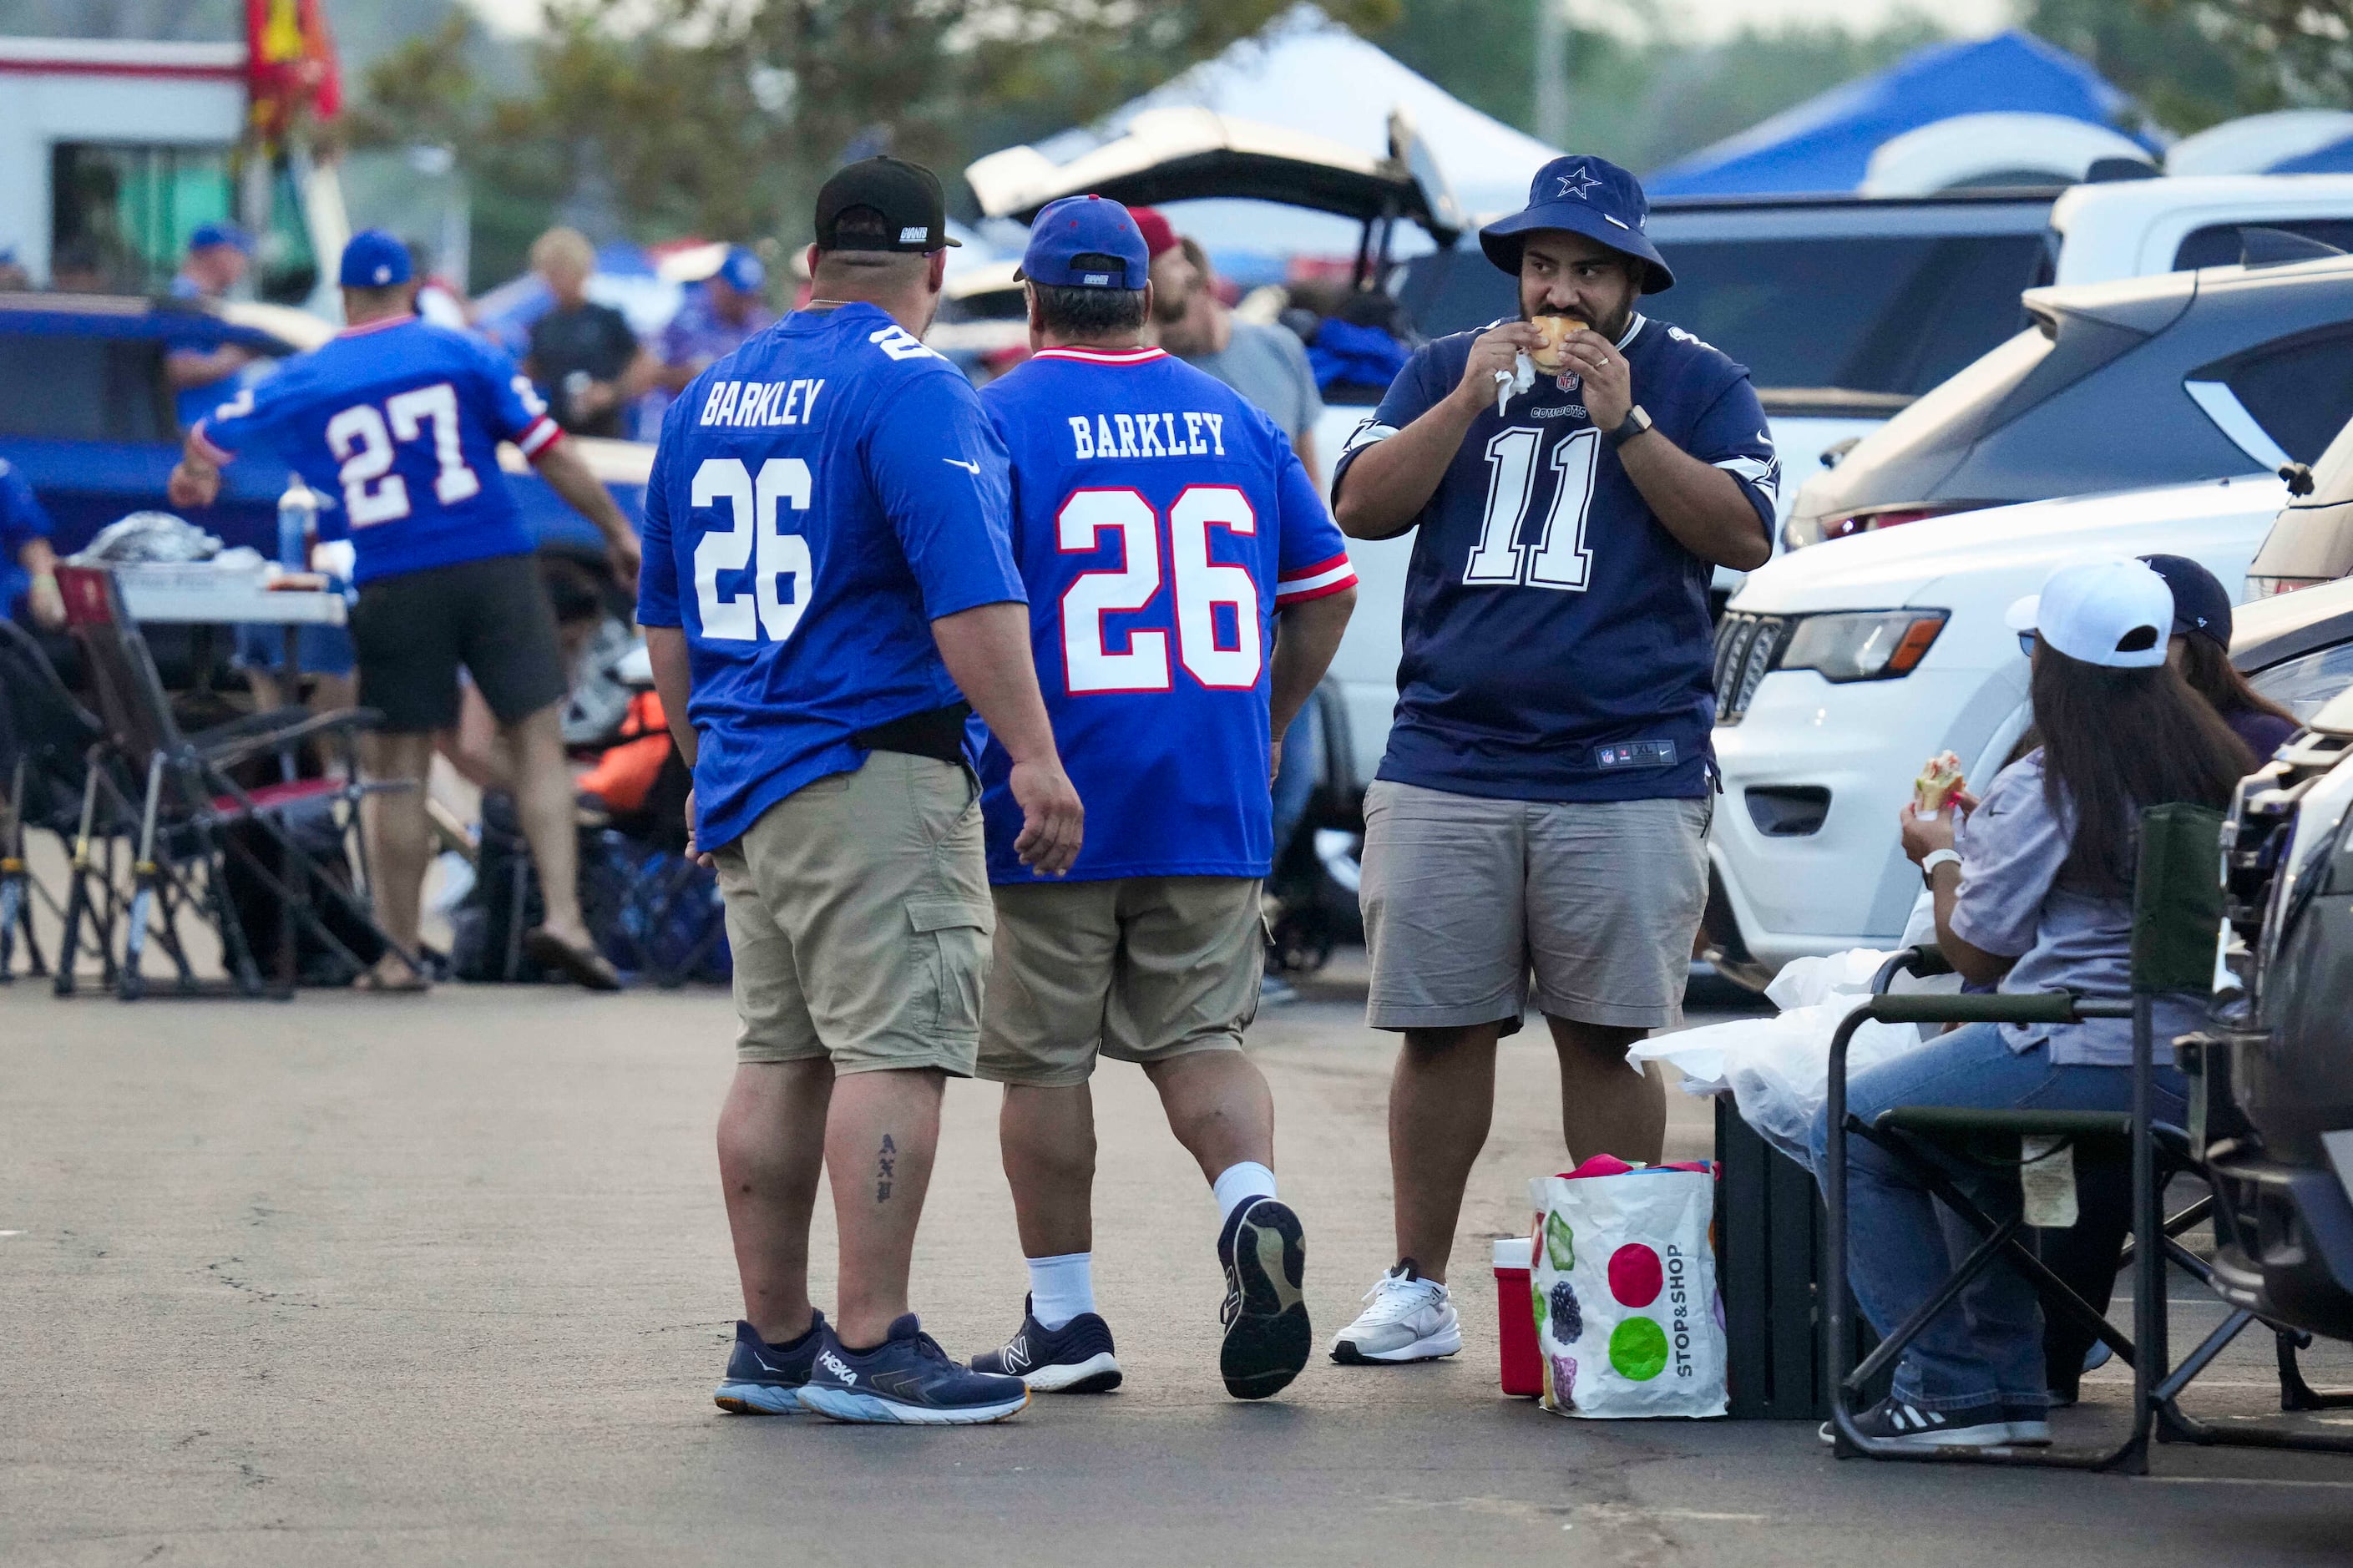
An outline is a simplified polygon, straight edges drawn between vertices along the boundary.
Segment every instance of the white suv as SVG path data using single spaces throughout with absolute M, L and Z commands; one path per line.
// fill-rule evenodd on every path
M 1910 524 L 1788 554 L 1752 574 L 1719 626 L 1715 744 L 1725 790 L 1710 840 L 1713 878 L 1706 935 L 1725 973 L 1759 985 L 1789 959 L 1862 946 L 1894 946 L 1921 885 L 1897 842 L 1896 816 L 1924 761 L 1943 750 L 1957 753 L 1974 787 L 1996 773 L 2027 725 L 2027 662 L 2003 614 L 2069 560 L 2169 552 L 2194 558 L 2235 591 L 2287 492 L 2276 477 L 2251 477 L 2026 504 Z

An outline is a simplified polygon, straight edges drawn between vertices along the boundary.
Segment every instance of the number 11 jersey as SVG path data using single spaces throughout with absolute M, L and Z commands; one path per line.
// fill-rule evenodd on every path
M 1012 457 L 1014 554 L 1029 595 L 1034 660 L 1062 759 L 1087 810 L 1085 838 L 1072 880 L 1160 875 L 1264 877 L 1271 858 L 1269 692 L 1276 611 L 1355 584 L 1342 537 L 1288 440 L 1273 423 L 1223 384 L 1155 348 L 1120 351 L 1050 348 L 983 390 L 980 399 Z M 1023 819 L 1008 788 L 1009 757 L 992 742 L 981 760 L 990 877 L 997 884 L 1035 880 L 1011 850 Z

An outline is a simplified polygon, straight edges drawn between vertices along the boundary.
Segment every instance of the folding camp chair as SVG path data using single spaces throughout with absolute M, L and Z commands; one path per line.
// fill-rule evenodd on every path
M 2142 813 L 2136 882 L 2129 1001 L 2055 992 L 1983 995 L 1879 994 L 1847 1016 L 1833 1037 L 1829 1067 L 1828 1133 L 1824 1175 L 1829 1279 L 1847 1279 L 1846 1178 L 1848 1137 L 1864 1136 L 1902 1161 L 1933 1195 L 1985 1237 L 1953 1274 L 1858 1366 L 1852 1364 L 1849 1293 L 1832 1288 L 1824 1317 L 1825 1355 L 1831 1368 L 1833 1441 L 1839 1455 L 2146 1472 L 2147 1447 L 2165 1376 L 2165 1265 L 2169 1259 L 2204 1277 L 2204 1265 L 2172 1240 L 2160 1215 L 2159 1142 L 2153 1121 L 2153 1002 L 2160 994 L 2210 991 L 2223 897 L 2219 875 L 2221 813 L 2189 805 L 2168 805 Z M 1849 1402 L 1940 1313 L 1954 1307 L 1966 1286 L 1998 1258 L 2021 1270 L 2049 1310 L 2063 1312 L 2089 1329 L 2134 1370 L 2133 1422 L 2124 1441 L 2110 1449 L 1917 1448 L 1864 1436 L 1856 1426 Z M 1862 1023 L 2071 1023 L 2090 1018 L 2129 1016 L 2134 1029 L 2130 1110 L 2124 1112 L 2011 1110 L 1927 1106 L 1892 1108 L 1867 1125 L 1847 1112 L 1846 1058 L 1852 1037 Z M 2026 1247 L 2021 1217 L 1997 1222 L 1958 1190 L 1927 1147 L 1990 1137 L 2107 1141 L 2130 1145 L 2136 1331 L 2127 1340 Z M 2187 1134 L 2173 1129 L 2168 1141 L 2186 1158 Z M 1917 954 L 1902 956 L 1915 968 L 1933 967 Z
M 124 610 L 113 575 L 102 568 L 60 567 L 58 579 L 70 628 L 90 663 L 107 751 L 128 776 L 141 780 L 137 803 L 106 766 L 90 769 L 83 818 L 90 821 L 100 800 L 137 825 L 133 882 L 115 987 L 125 1001 L 144 994 L 142 955 L 151 932 L 173 959 L 181 994 L 214 994 L 197 981 L 179 930 L 180 915 L 195 912 L 219 934 L 232 994 L 265 993 L 250 939 L 228 894 L 225 871 L 232 860 L 266 888 L 280 912 L 280 972 L 273 994 L 290 994 L 296 932 L 314 938 L 357 973 L 368 967 L 321 917 L 314 898 L 332 901 L 345 929 L 364 928 L 421 974 L 420 963 L 381 932 L 365 900 L 304 851 L 286 824 L 290 812 L 328 805 L 351 832 L 365 793 L 394 786 L 361 783 L 355 736 L 376 718 L 365 709 L 313 716 L 298 708 L 260 713 L 188 736 L 180 731 L 144 640 Z M 340 742 L 345 769 L 341 778 L 288 779 L 248 790 L 229 771 L 255 758 L 285 757 L 313 736 Z M 92 872 L 77 866 L 58 971 L 60 992 L 68 991 L 81 912 L 96 895 Z M 249 823 L 276 854 L 275 868 L 228 828 Z M 356 857 L 363 889 L 368 875 L 364 842 Z
M 67 909 L 56 894 L 31 874 L 26 837 L 35 828 L 49 831 L 68 847 L 69 859 L 89 860 L 92 834 L 104 826 L 100 850 L 111 859 L 123 828 L 116 823 L 82 825 L 79 805 L 92 751 L 103 741 L 103 727 L 68 690 L 38 642 L 15 623 L 0 618 L 0 984 L 13 983 L 20 943 L 30 975 L 49 975 L 34 920 L 41 909 L 62 929 Z M 116 909 L 111 900 L 90 911 L 92 920 L 110 931 Z M 106 977 L 110 986 L 114 978 L 109 955 Z

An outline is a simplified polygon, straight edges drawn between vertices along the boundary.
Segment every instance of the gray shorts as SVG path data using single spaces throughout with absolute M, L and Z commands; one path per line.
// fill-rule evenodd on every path
M 1393 1031 L 1500 1023 L 1506 1035 L 1517 1029 L 1530 999 L 1546 1015 L 1589 1024 L 1646 1029 L 1676 1026 L 1708 880 L 1705 845 L 1712 798 L 1559 803 L 1489 799 L 1377 780 L 1366 792 L 1361 898 L 1371 971 L 1366 1023 Z

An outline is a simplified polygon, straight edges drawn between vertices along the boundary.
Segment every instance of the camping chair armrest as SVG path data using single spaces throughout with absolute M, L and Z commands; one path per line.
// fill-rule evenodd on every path
M 188 734 L 186 740 L 201 752 L 208 752 L 253 734 L 268 732 L 302 722 L 310 717 L 310 710 L 300 704 L 280 706 L 240 716 Z
M 1954 973 L 1953 967 L 1935 943 L 1924 943 L 1904 949 L 1893 954 L 1875 973 L 1871 987 L 1873 994 L 1885 994 L 1898 975 L 1908 973 L 1919 978 L 1931 978 Z
M 216 766 L 227 766 L 255 754 L 280 750 L 322 733 L 375 729 L 381 721 L 381 712 L 368 708 L 350 708 L 313 716 L 280 729 L 233 737 L 225 743 L 203 747 L 206 763 Z
M 2007 994 L 1907 994 L 1873 996 L 1863 1009 L 1873 1020 L 1889 1023 L 1936 1023 L 2061 1024 L 2075 1022 L 2080 1017 L 2103 1016 L 2095 1010 L 2102 1004 L 2065 992 Z M 2117 1004 L 2127 1010 L 2129 1004 Z

